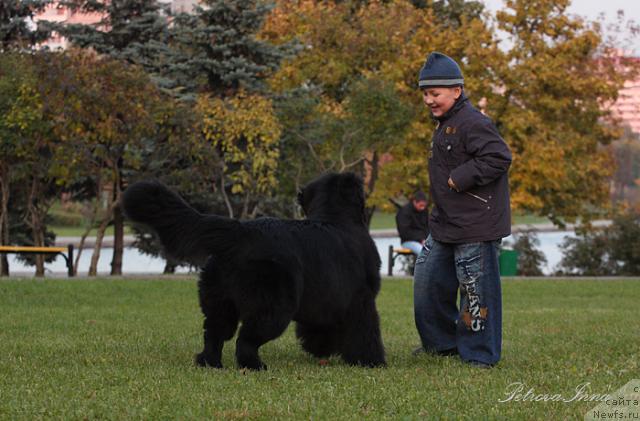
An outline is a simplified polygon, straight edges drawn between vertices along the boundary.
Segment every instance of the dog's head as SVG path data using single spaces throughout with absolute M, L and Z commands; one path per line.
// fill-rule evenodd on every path
M 302 208 L 307 218 L 335 222 L 348 222 L 360 224 L 364 224 L 365 218 L 364 208 L 365 200 L 362 180 L 353 173 L 328 173 L 310 182 L 298 194 L 298 202 Z

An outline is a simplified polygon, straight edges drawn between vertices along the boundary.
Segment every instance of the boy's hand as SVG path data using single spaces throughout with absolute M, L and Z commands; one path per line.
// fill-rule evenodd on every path
M 452 177 L 449 177 L 448 182 L 448 186 L 452 189 L 457 190 L 455 191 L 459 192 L 459 190 L 451 178 Z

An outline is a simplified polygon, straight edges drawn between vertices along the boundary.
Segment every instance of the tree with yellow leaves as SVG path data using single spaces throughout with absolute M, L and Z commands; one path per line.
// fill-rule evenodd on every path
M 285 136 L 311 139 L 308 149 L 321 158 L 339 153 L 340 146 L 327 141 L 331 136 L 319 123 L 331 116 L 347 116 L 343 111 L 349 103 L 351 87 L 363 79 L 394 88 L 396 96 L 416 117 L 388 141 L 377 145 L 364 143 L 350 147 L 360 152 L 363 160 L 375 153 L 385 156 L 385 164 L 375 168 L 364 166 L 360 171 L 365 177 L 376 177 L 375 184 L 368 183 L 368 205 L 388 208 L 388 199 L 426 186 L 426 156 L 433 124 L 417 89 L 417 73 L 430 51 L 442 51 L 460 62 L 465 78 L 465 90 L 473 103 L 486 99 L 486 110 L 515 154 L 511 172 L 512 204 L 515 211 L 531 212 L 551 217 L 557 223 L 589 215 L 607 205 L 609 180 L 613 167 L 609 156 L 602 147 L 619 133 L 604 106 L 615 99 L 622 84 L 638 67 L 614 58 L 598 24 L 567 15 L 568 0 L 509 0 L 494 22 L 479 14 L 475 8 L 468 14 L 458 13 L 453 24 L 429 1 L 421 9 L 404 0 L 359 2 L 319 2 L 309 1 L 280 2 L 266 25 L 263 36 L 281 43 L 296 38 L 302 47 L 301 53 L 285 63 L 272 80 L 272 87 L 281 92 L 306 92 L 320 104 L 307 114 L 292 106 L 289 120 L 285 119 Z M 498 28 L 510 35 L 509 45 L 503 48 L 495 33 Z M 303 123 L 297 126 L 288 124 L 294 117 Z M 377 115 L 369 114 L 369 122 L 375 122 Z M 365 142 L 355 137 L 350 142 Z
M 196 109 L 202 117 L 201 130 L 205 138 L 218 153 L 216 162 L 208 165 L 213 164 L 223 197 L 230 217 L 251 218 L 255 217 L 259 211 L 260 201 L 255 198 L 269 195 L 277 183 L 276 172 L 278 165 L 279 151 L 280 127 L 270 100 L 262 96 L 240 92 L 233 97 L 219 98 L 203 95 L 198 100 Z M 231 193 L 242 197 L 242 205 L 240 214 L 236 215 L 234 208 L 226 193 L 226 184 L 230 184 Z

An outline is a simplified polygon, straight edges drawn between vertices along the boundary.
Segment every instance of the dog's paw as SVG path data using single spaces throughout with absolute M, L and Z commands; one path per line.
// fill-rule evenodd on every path
M 196 365 L 202 367 L 223 368 L 222 363 L 219 361 L 211 361 L 211 359 L 207 357 L 204 353 L 200 353 L 195 355 L 194 361 Z
M 260 371 L 267 370 L 267 368 L 266 364 L 265 364 L 260 361 L 256 362 L 240 364 L 239 363 L 239 367 L 241 371 L 248 371 L 246 370 L 255 371 Z

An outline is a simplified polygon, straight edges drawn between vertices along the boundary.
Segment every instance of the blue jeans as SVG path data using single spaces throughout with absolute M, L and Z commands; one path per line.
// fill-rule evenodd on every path
M 419 255 L 421 251 L 423 246 L 420 242 L 414 241 L 407 241 L 400 244 L 404 248 L 410 249 L 417 257 Z
M 493 365 L 499 361 L 501 353 L 502 331 L 502 316 L 501 289 L 498 262 L 500 241 L 494 241 L 464 244 L 440 243 L 429 236 L 416 262 L 414 276 L 414 310 L 416 326 L 425 350 L 433 352 L 449 351 L 457 348 L 458 353 L 463 361 L 475 361 Z M 458 292 L 460 296 L 460 306 L 456 305 Z

